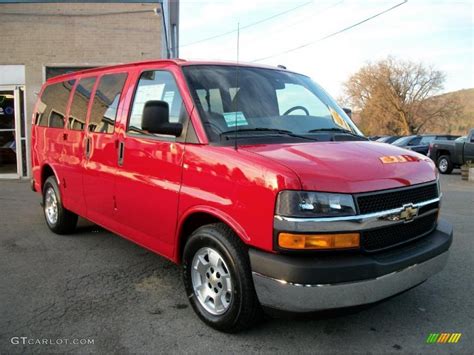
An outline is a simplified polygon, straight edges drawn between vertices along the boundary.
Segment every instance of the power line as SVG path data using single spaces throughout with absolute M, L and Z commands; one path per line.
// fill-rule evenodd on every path
M 289 24 L 284 24 L 283 26 L 279 26 L 271 33 L 273 34 L 281 31 L 282 30 L 286 30 L 291 27 L 293 27 L 297 25 L 299 25 L 305 22 L 309 19 L 313 20 L 318 17 L 330 10 L 338 6 L 343 3 L 344 3 L 345 0 L 341 0 L 339 1 L 322 9 L 318 9 L 316 14 L 314 13 L 310 13 L 305 16 L 304 16 L 296 21 Z
M 276 14 L 271 16 L 249 24 L 244 26 L 241 26 L 240 29 L 241 30 L 245 29 L 273 19 L 281 16 L 298 9 L 308 5 L 312 3 L 314 1 L 308 1 L 308 2 L 301 4 L 297 6 Z M 180 48 L 181 48 L 193 45 L 207 41 L 222 37 L 236 32 L 237 30 L 234 29 L 220 34 L 215 35 L 205 38 L 192 42 L 181 45 Z
M 280 52 L 264 57 L 253 60 L 252 62 L 258 62 L 275 57 L 298 50 L 300 49 L 314 44 L 332 37 L 347 31 L 362 24 L 382 15 L 393 10 L 398 7 L 408 2 L 408 0 L 404 0 L 404 1 L 376 14 L 354 24 L 337 31 L 318 39 L 314 41 L 308 42 L 299 46 Z

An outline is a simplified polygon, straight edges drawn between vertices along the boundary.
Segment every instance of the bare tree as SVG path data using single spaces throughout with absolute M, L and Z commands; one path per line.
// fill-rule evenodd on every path
M 459 104 L 452 99 L 438 100 L 433 97 L 442 90 L 445 76 L 442 72 L 426 66 L 421 63 L 399 60 L 392 56 L 378 62 L 365 65 L 344 84 L 345 94 L 356 110 L 360 111 L 362 129 L 368 134 L 380 133 L 405 135 L 415 134 L 438 129 L 446 130 L 449 125 L 449 119 L 455 116 L 460 110 Z

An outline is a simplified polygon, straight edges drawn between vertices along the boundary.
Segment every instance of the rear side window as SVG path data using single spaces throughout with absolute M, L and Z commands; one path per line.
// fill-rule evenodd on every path
M 91 95 L 96 79 L 96 77 L 81 79 L 76 87 L 71 106 L 69 114 L 68 123 L 69 129 L 74 130 L 84 130 L 89 102 Z
M 73 80 L 67 81 L 49 85 L 45 88 L 38 104 L 38 113 L 37 124 L 40 126 L 45 126 L 55 128 L 64 128 L 65 113 L 70 94 L 75 81 Z
M 110 74 L 102 76 L 94 96 L 94 99 L 89 121 L 89 132 L 109 133 L 113 133 L 119 103 L 122 91 L 127 77 L 127 73 L 121 73 L 117 74 Z
M 420 142 L 420 144 L 428 144 L 435 140 L 435 137 L 433 136 L 425 136 L 424 138 L 423 136 Z
M 413 138 L 410 142 L 409 140 L 408 146 L 412 146 L 419 145 L 421 140 L 421 137 L 417 137 Z

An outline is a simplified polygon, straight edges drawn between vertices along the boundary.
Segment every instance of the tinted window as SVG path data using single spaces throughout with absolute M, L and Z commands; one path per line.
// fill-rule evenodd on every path
M 421 137 L 417 137 L 413 138 L 413 139 L 409 141 L 408 146 L 410 146 L 419 145 L 421 140 Z
M 41 126 L 47 126 L 55 128 L 64 128 L 64 123 L 65 113 L 69 96 L 75 81 L 72 80 L 49 85 L 45 88 L 38 104 L 38 115 L 37 124 Z
M 399 138 L 392 143 L 394 145 L 401 146 L 405 144 L 405 143 L 408 139 L 408 137 L 402 137 L 400 138 Z
M 128 126 L 128 130 L 135 133 L 150 134 L 142 129 L 141 120 L 144 106 L 147 101 L 154 100 L 166 101 L 169 106 L 169 121 L 175 123 L 180 121 L 181 111 L 183 107 L 181 96 L 175 81 L 171 73 L 164 71 L 150 71 L 142 73 L 136 91 Z
M 89 121 L 89 131 L 93 132 L 108 133 L 113 133 L 120 98 L 125 82 L 127 75 L 126 73 L 121 73 L 119 74 L 115 74 L 105 75 L 101 78 L 97 89 L 95 93 Z
M 96 79 L 95 77 L 89 78 L 81 79 L 76 88 L 70 110 L 69 115 L 68 122 L 69 129 L 76 130 L 84 130 L 87 114 L 88 106 L 91 95 L 92 90 L 94 86 Z
M 426 136 L 421 138 L 420 144 L 425 145 L 429 144 L 430 143 L 435 140 L 435 137 L 433 136 Z

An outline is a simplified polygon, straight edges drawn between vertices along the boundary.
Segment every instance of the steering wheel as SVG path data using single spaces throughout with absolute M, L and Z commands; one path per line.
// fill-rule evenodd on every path
M 310 116 L 310 114 L 308 110 L 305 107 L 301 106 L 295 106 L 288 109 L 284 114 L 283 112 L 283 116 L 285 116 L 292 112 L 296 110 L 300 110 L 304 111 L 307 116 Z

